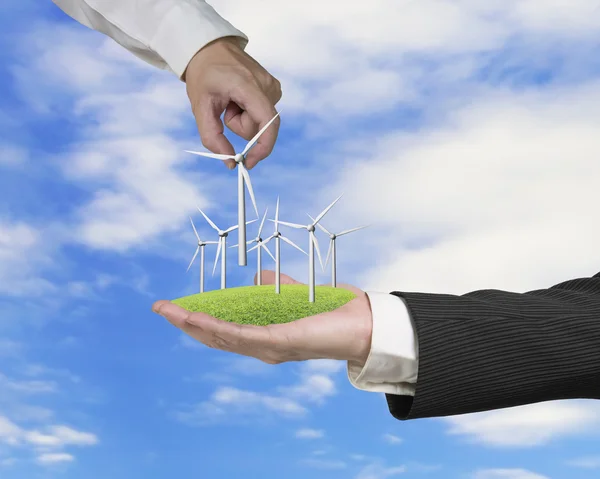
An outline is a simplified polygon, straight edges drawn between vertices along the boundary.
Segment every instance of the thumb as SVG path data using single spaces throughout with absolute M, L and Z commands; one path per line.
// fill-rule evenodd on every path
M 270 270 L 263 270 L 261 276 L 262 284 L 265 285 L 271 284 L 275 284 L 275 280 L 276 276 L 275 272 Z M 280 284 L 302 284 L 301 282 L 297 281 L 289 276 L 282 273 L 280 276 Z M 258 272 L 254 277 L 254 283 L 256 286 L 258 277 Z

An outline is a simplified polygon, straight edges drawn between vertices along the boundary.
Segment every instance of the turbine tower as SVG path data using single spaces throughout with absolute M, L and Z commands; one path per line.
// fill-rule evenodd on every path
M 234 160 L 238 168 L 238 226 L 239 232 L 238 255 L 238 264 L 241 266 L 247 266 L 246 233 L 246 217 L 245 194 L 245 186 L 247 188 L 255 210 L 257 218 L 259 217 L 258 209 L 248 171 L 244 164 L 247 154 L 256 143 L 260 137 L 279 115 L 278 112 L 248 143 L 242 152 L 234 155 L 225 155 L 208 152 L 198 152 L 186 150 L 184 151 L 197 155 L 222 160 Z
M 275 239 L 276 250 L 275 259 L 276 266 L 275 285 L 275 290 L 276 294 L 280 294 L 280 279 L 281 269 L 280 246 L 280 241 L 282 240 L 300 251 L 306 255 L 308 254 L 294 243 L 290 240 L 282 235 L 278 230 L 279 218 L 279 198 L 278 196 L 276 208 L 275 220 L 269 220 L 274 222 L 274 234 L 272 235 L 264 241 L 265 246 L 271 239 Z
M 342 236 L 368 227 L 368 225 L 363 226 L 343 231 L 337 234 L 331 233 L 321 224 L 317 224 L 318 227 L 329 236 L 330 239 L 328 251 L 325 263 L 325 267 L 328 263 L 330 255 L 332 259 L 332 279 L 331 281 L 332 287 L 336 287 L 336 239 Z M 314 219 L 309 215 L 309 216 L 314 222 Z
M 221 250 L 223 250 L 223 255 L 221 261 L 221 289 L 226 289 L 226 239 L 229 233 L 233 231 L 238 228 L 238 225 L 233 226 L 225 230 L 218 228 L 214 222 L 198 207 L 198 209 L 200 212 L 211 226 L 219 234 L 219 238 L 216 256 L 212 274 L 214 275 L 219 258 Z M 254 222 L 257 220 L 252 220 L 246 223 L 246 225 Z
M 315 227 L 318 223 L 343 195 L 341 195 L 335 200 L 325 209 L 308 225 L 302 225 L 280 221 L 280 223 L 293 228 L 302 229 L 306 229 L 309 233 L 309 302 L 315 302 L 315 273 L 314 256 L 315 248 L 322 268 L 323 270 L 323 265 L 317 239 L 315 233 Z
M 276 260 L 270 251 L 261 237 L 261 235 L 268 209 L 267 209 L 260 224 L 257 236 L 256 238 L 247 242 L 247 244 L 258 243 L 247 252 L 257 249 L 257 285 L 261 285 L 262 261 L 262 250 L 263 248 L 276 263 Z M 239 245 L 234 245 L 230 247 L 233 248 Z
M 205 254 L 205 246 L 209 244 L 217 244 L 217 241 L 202 241 L 197 231 L 193 222 L 191 216 L 190 219 L 198 244 L 196 251 L 188 267 L 186 272 L 190 270 L 191 267 L 199 252 L 201 253 L 200 260 L 200 293 L 204 293 L 204 286 Z

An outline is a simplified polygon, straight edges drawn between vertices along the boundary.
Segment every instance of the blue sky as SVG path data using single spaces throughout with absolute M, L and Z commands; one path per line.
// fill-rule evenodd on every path
M 154 300 L 194 293 L 198 283 L 197 270 L 184 273 L 195 247 L 188 216 L 192 214 L 203 238 L 212 233 L 195 209 L 200 205 L 219 226 L 235 223 L 236 176 L 220 164 L 181 153 L 200 144 L 182 82 L 141 62 L 107 38 L 70 20 L 52 2 L 10 1 L 0 6 L 0 334 L 0 475 L 1 479 L 174 477 L 349 478 L 573 479 L 597 477 L 600 463 L 597 435 L 600 409 L 591 401 L 555 402 L 459 417 L 399 422 L 389 414 L 383 395 L 356 391 L 346 380 L 344 363 L 325 361 L 273 366 L 206 348 L 186 338 L 149 309 Z M 524 292 L 600 271 L 600 228 L 589 221 L 600 198 L 597 131 L 600 126 L 599 24 L 591 1 L 574 1 L 567 9 L 558 2 L 410 2 L 373 2 L 366 11 L 358 2 L 339 12 L 335 2 L 306 2 L 306 9 L 272 1 L 255 3 L 265 12 L 249 10 L 252 2 L 214 1 L 217 10 L 251 37 L 249 51 L 283 82 L 282 127 L 274 154 L 251 172 L 261 212 L 281 195 L 282 219 L 297 222 L 317 213 L 341 193 L 346 194 L 324 224 L 334 230 L 372 222 L 373 226 L 339 243 L 339 280 L 377 291 L 404 290 L 459 293 L 490 287 Z M 305 281 L 306 261 L 291 248 L 285 248 L 283 271 Z M 252 252 L 246 269 L 229 262 L 229 285 L 248 285 L 254 273 Z M 218 274 L 208 278 L 207 289 L 218 288 Z M 306 238 L 292 230 L 289 235 L 302 246 Z M 208 250 L 209 268 L 215 251 Z M 236 147 L 245 143 L 231 136 Z

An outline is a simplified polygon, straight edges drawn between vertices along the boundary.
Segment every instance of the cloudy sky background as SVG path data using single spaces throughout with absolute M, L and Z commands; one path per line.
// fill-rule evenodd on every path
M 0 298 L 0 477 L 7 478 L 255 477 L 380 479 L 389 477 L 491 479 L 571 479 L 596 477 L 600 468 L 599 406 L 591 401 L 554 402 L 460 417 L 401 422 L 390 417 L 382 395 L 357 391 L 346 382 L 344 363 L 323 361 L 273 366 L 200 347 L 150 312 L 152 301 L 196 292 L 199 272 L 184 273 L 195 246 L 188 216 L 193 215 L 203 237 L 212 233 L 194 208 L 200 205 L 219 226 L 235 224 L 236 175 L 218 163 L 182 153 L 183 148 L 201 148 L 183 84 L 171 75 L 145 64 L 110 40 L 72 21 L 50 2 L 8 0 L 0 6 Z M 322 224 L 335 231 L 367 223 L 373 227 L 339 240 L 338 278 L 368 290 L 403 290 L 461 294 L 486 287 L 525 292 L 600 272 L 600 227 L 597 221 L 600 185 L 600 3 L 591 1 L 424 1 L 372 0 L 368 2 L 303 1 L 299 2 L 213 0 L 215 9 L 250 37 L 249 52 L 283 82 L 282 125 L 275 153 L 251 172 L 260 207 L 272 209 L 280 193 L 282 219 L 300 223 L 346 193 Z M 306 260 L 287 247 L 282 271 L 306 280 Z M 252 255 L 245 270 L 230 262 L 230 285 L 248 285 L 254 273 Z M 301 232 L 289 231 L 295 242 L 306 242 Z M 219 287 L 217 274 L 207 287 Z M 232 137 L 235 146 L 242 147 L 245 141 Z

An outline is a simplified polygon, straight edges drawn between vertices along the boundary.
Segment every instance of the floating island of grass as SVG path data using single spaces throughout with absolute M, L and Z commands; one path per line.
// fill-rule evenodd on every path
M 281 285 L 279 294 L 275 294 L 275 285 L 262 285 L 232 288 L 211 291 L 178 298 L 171 302 L 191 312 L 202 312 L 221 320 L 242 324 L 257 325 L 261 326 L 286 323 L 309 316 L 332 311 L 344 305 L 356 297 L 355 293 L 343 288 L 336 288 L 329 286 L 315 286 L 315 303 L 308 302 L 308 285 Z

